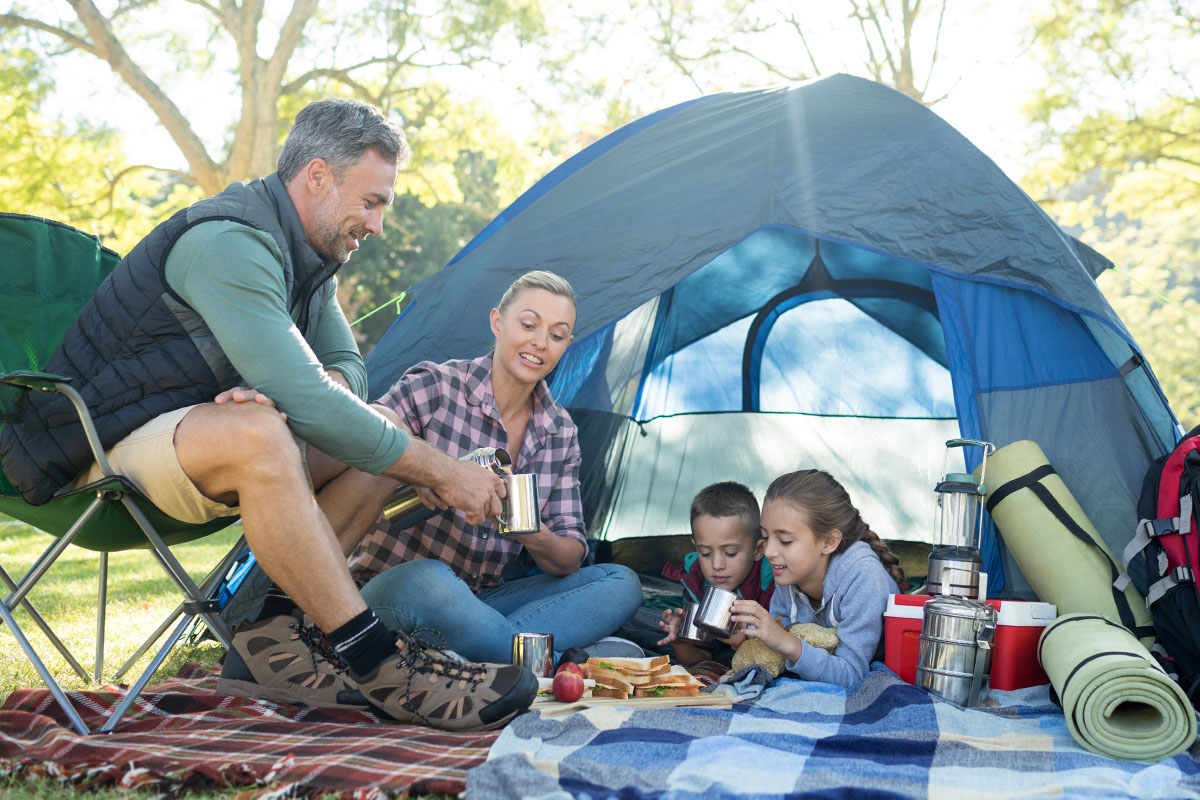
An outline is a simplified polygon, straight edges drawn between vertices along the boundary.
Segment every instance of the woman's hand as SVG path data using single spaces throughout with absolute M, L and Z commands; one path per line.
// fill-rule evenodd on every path
M 736 622 L 745 623 L 744 636 L 750 638 L 757 638 L 773 650 L 782 654 L 791 662 L 797 661 L 802 650 L 802 641 L 791 634 L 783 627 L 778 619 L 773 619 L 765 608 L 757 602 L 752 600 L 739 599 L 733 603 L 731 619 Z
M 659 628 L 667 633 L 666 637 L 656 643 L 659 646 L 666 645 L 675 641 L 679 631 L 679 626 L 681 623 L 682 609 L 667 609 L 662 612 L 662 618 L 658 624 Z

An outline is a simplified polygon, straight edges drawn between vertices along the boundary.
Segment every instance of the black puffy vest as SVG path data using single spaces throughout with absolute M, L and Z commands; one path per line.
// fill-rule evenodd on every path
M 221 192 L 171 216 L 136 245 L 101 284 L 43 370 L 70 378 L 90 409 L 105 450 L 154 417 L 190 405 L 209 402 L 219 393 L 242 381 L 202 318 L 169 288 L 163 274 L 168 253 L 180 236 L 194 225 L 214 219 L 233 220 L 269 234 L 281 250 L 289 308 L 306 340 L 316 328 L 318 313 L 335 287 L 333 276 L 340 263 L 323 261 L 306 243 L 298 215 L 279 178 L 273 174 L 257 181 L 234 183 Z M 13 419 L 0 430 L 0 455 L 5 475 L 28 503 L 39 505 L 48 501 L 94 461 L 71 402 L 63 395 L 28 392 L 14 410 Z

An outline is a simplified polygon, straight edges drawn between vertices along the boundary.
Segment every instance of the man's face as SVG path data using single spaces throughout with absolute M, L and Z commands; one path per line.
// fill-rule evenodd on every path
M 368 148 L 357 162 L 343 171 L 339 178 L 328 172 L 329 180 L 321 186 L 313 204 L 313 218 L 305 231 L 308 244 L 324 259 L 345 263 L 367 235 L 381 235 L 383 209 L 393 201 L 397 169 L 394 164 L 390 164 L 373 148 Z

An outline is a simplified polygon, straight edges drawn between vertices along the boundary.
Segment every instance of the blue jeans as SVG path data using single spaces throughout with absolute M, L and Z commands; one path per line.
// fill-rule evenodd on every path
M 641 584 L 633 570 L 618 564 L 599 564 L 582 567 L 572 574 L 562 577 L 544 574 L 507 581 L 477 595 L 443 563 L 437 560 L 421 559 L 399 564 L 372 578 L 362 589 L 363 598 L 385 624 L 407 633 L 418 627 L 429 627 L 441 632 L 449 649 L 472 661 L 510 663 L 513 635 L 522 632 L 552 633 L 556 651 L 585 646 L 615 631 L 642 605 Z

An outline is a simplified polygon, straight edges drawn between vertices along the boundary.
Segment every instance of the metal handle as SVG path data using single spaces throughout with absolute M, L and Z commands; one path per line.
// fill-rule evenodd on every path
M 996 623 L 993 618 L 976 616 L 975 623 L 975 647 L 972 680 L 971 687 L 968 694 L 967 706 L 975 706 L 979 703 L 982 684 L 983 666 L 987 662 L 996 628 Z
M 980 465 L 979 494 L 986 494 L 985 474 L 987 457 L 996 451 L 996 446 L 990 442 L 979 440 L 963 438 L 956 438 L 946 441 L 946 450 L 943 460 L 942 474 L 946 475 L 950 448 L 973 446 L 981 447 L 984 451 Z M 975 538 L 977 542 L 982 542 L 983 515 L 981 510 L 976 515 L 976 526 Z
M 984 452 L 981 462 L 980 469 L 980 486 L 985 485 L 985 478 L 986 458 L 996 451 L 996 447 L 993 443 L 985 441 L 963 438 L 957 438 L 946 441 L 947 452 L 944 456 L 942 472 L 944 475 L 947 469 L 949 449 L 958 447 L 975 446 L 983 448 Z
M 965 446 L 980 446 L 988 450 L 988 454 L 995 451 L 995 447 L 992 443 L 980 440 L 961 438 L 957 438 L 946 441 L 946 448 Z

